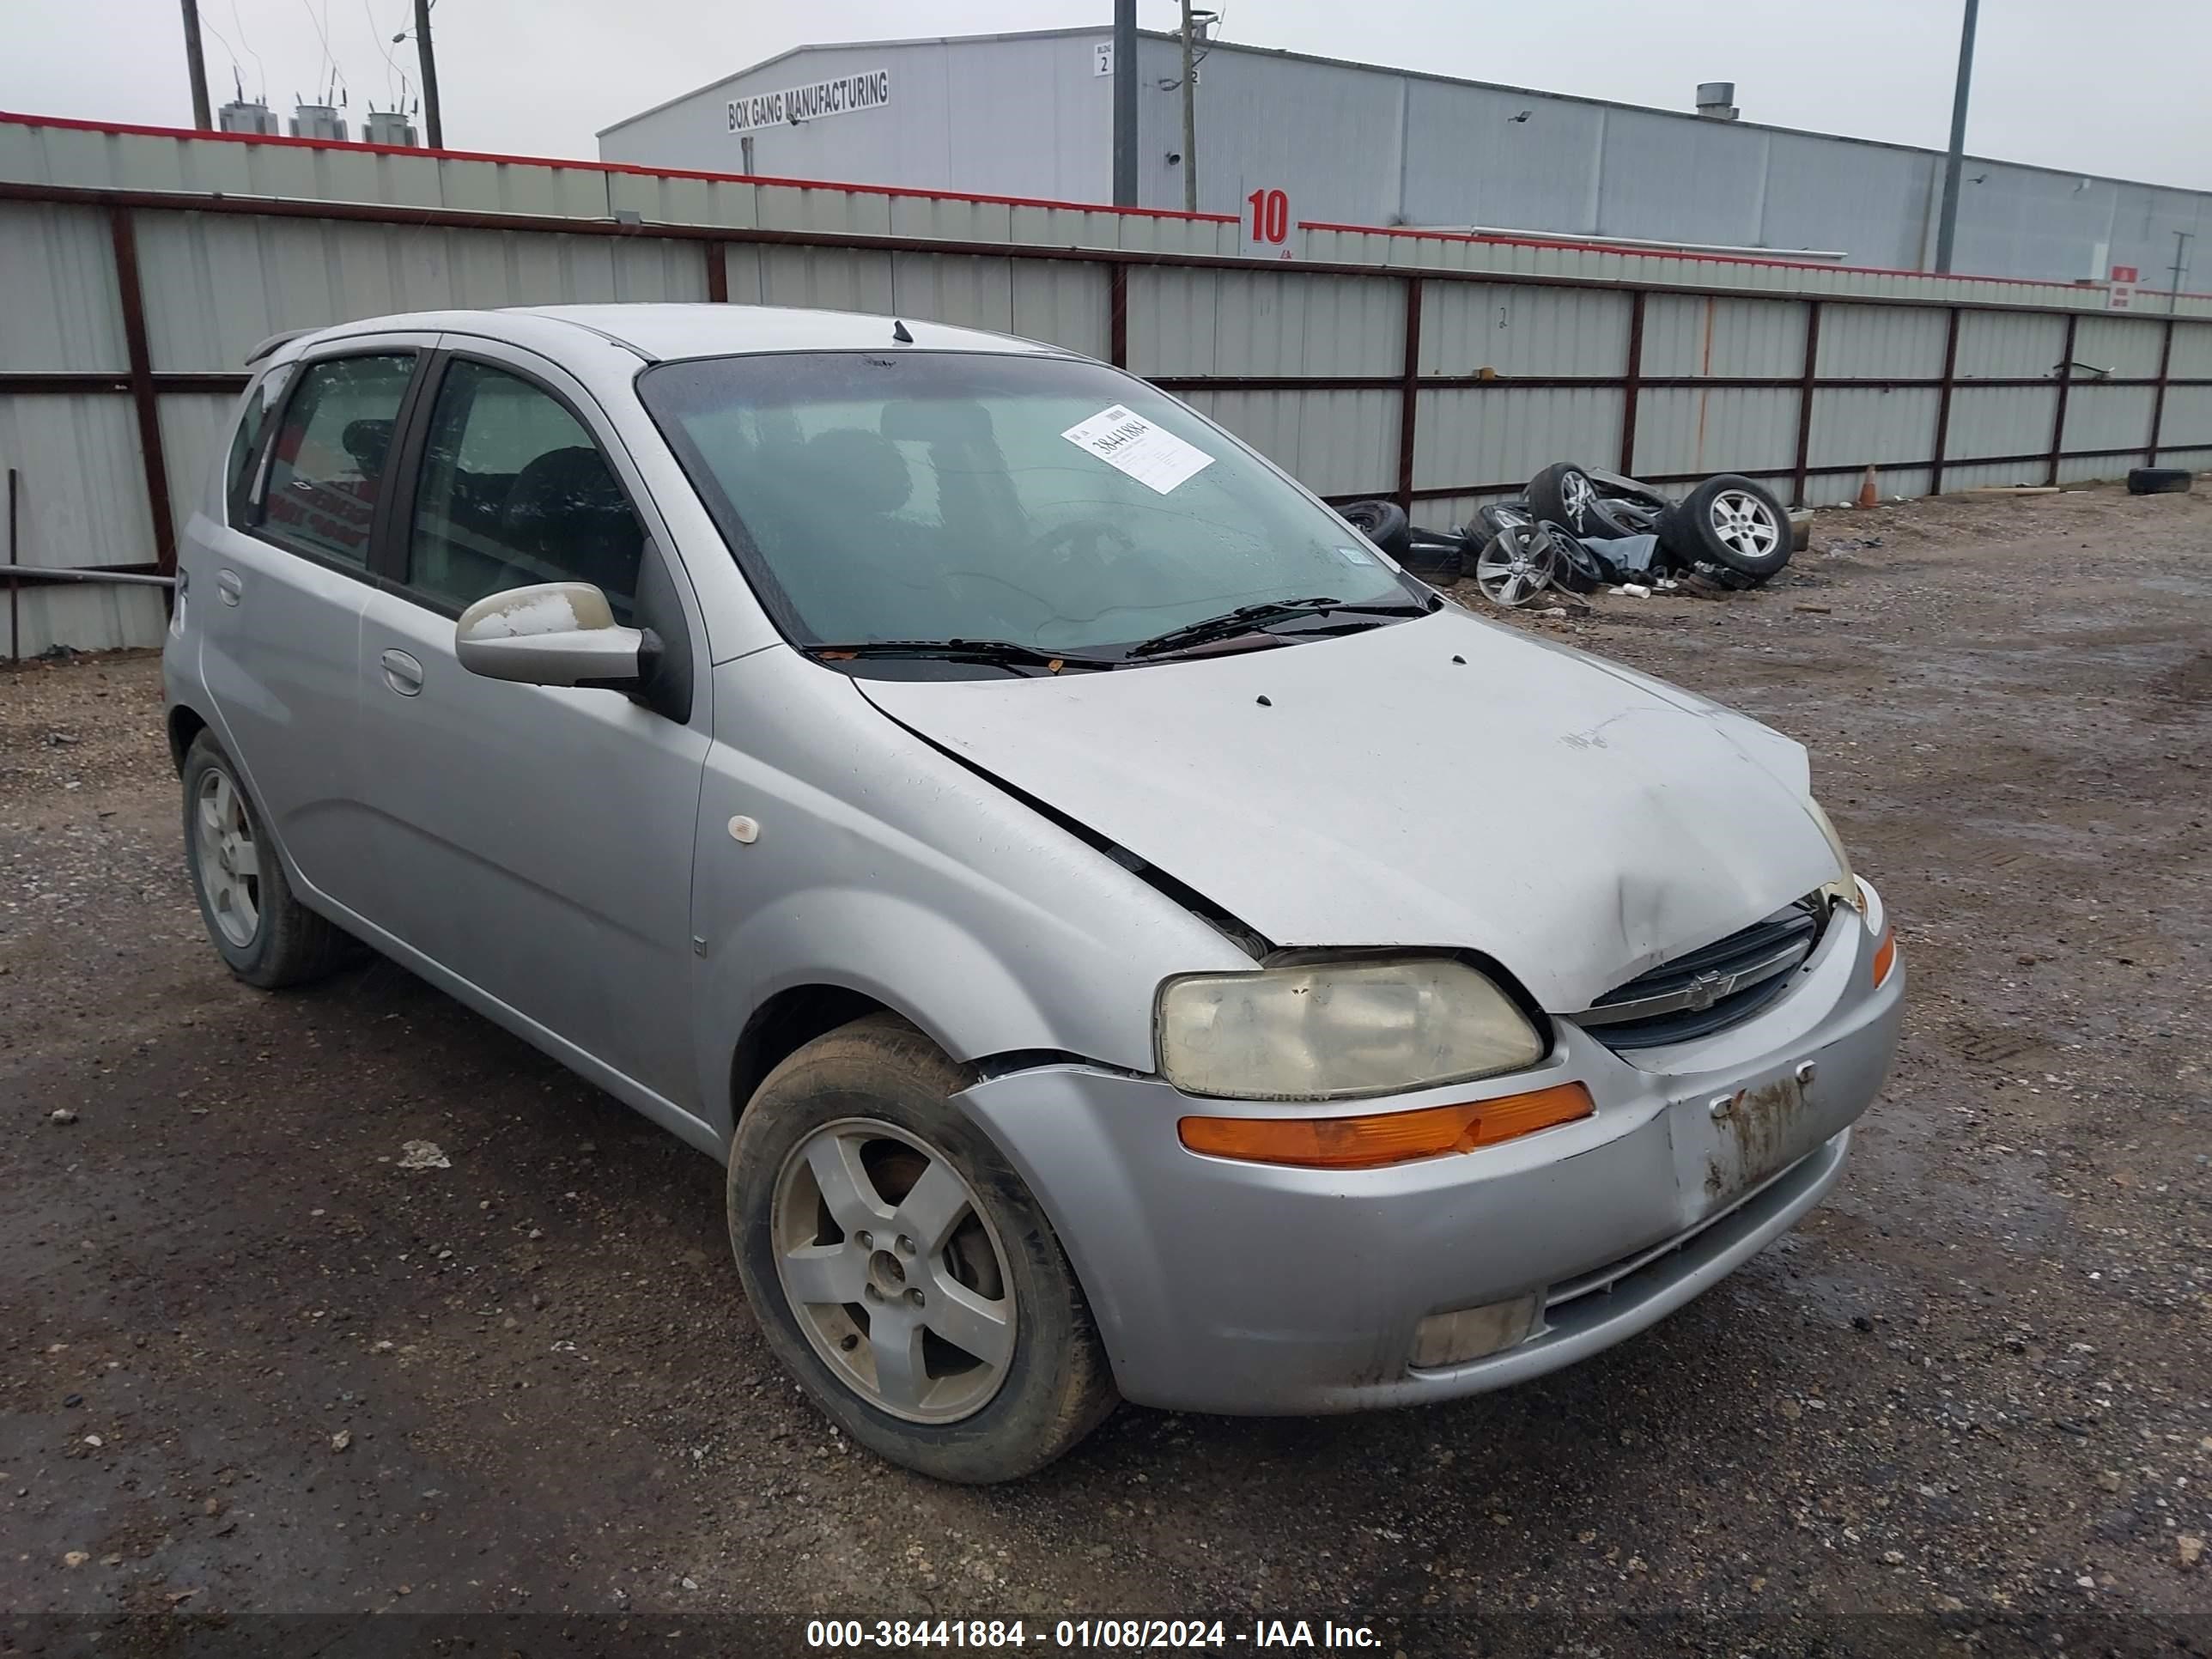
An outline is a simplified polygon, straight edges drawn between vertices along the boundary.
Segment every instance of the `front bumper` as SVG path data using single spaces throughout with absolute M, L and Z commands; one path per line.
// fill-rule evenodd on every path
M 1077 1066 L 1050 1066 L 984 1080 L 958 1097 L 1011 1158 L 1046 1209 L 1083 1284 L 1124 1397 L 1158 1407 L 1237 1414 L 1329 1413 L 1440 1400 L 1505 1386 L 1568 1364 L 1644 1328 L 1718 1281 L 1810 1209 L 1841 1176 L 1852 1124 L 1880 1091 L 1897 1043 L 1905 976 L 1901 958 L 1881 988 L 1869 988 L 1875 939 L 1856 918 L 1841 913 L 1786 996 L 1743 1024 L 1699 1041 L 1623 1057 L 1563 1022 L 1553 1056 L 1537 1073 L 1410 1095 L 1389 1103 L 1413 1109 L 1579 1079 L 1592 1091 L 1594 1115 L 1479 1152 L 1356 1172 L 1299 1170 L 1200 1156 L 1180 1145 L 1176 1121 L 1191 1113 L 1292 1115 L 1346 1109 L 1193 1101 L 1161 1080 Z M 1452 1367 L 1412 1367 L 1414 1328 L 1428 1316 L 1535 1293 L 1544 1301 L 1537 1330 L 1516 1346 Z

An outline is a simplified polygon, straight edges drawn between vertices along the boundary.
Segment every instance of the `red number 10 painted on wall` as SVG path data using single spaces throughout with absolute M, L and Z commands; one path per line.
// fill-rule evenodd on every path
M 1289 231 L 1289 206 L 1286 193 L 1283 189 L 1263 189 L 1254 191 L 1247 199 L 1251 210 L 1251 238 L 1255 243 L 1279 246 L 1286 243 Z

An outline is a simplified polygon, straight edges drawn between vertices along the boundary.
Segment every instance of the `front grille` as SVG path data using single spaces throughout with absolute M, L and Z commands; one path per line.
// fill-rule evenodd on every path
M 1610 1048 L 1620 1049 L 1655 1047 L 1701 1036 L 1746 1019 L 1781 996 L 1819 941 L 1825 922 L 1826 904 L 1817 894 L 1801 900 L 1735 933 L 1656 968 L 1608 992 L 1574 1019 Z

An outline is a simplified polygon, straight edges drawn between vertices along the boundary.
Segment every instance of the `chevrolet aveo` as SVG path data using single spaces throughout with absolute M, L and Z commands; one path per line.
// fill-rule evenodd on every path
M 1024 341 L 890 319 L 713 305 L 576 307 L 394 316 L 276 340 L 258 352 L 226 455 L 186 532 L 164 668 L 189 869 L 215 949 L 251 985 L 298 983 L 370 945 L 721 1160 L 737 1267 L 765 1338 L 828 1416 L 884 1456 L 958 1481 L 1018 1477 L 1073 1446 L 1117 1401 L 1213 1413 L 1318 1413 L 1449 1399 L 1547 1373 L 1652 1325 L 1785 1231 L 1833 1185 L 1896 1045 L 1905 975 L 1880 896 L 1852 872 L 1796 742 L 1692 694 L 1474 617 L 1416 582 L 1285 474 L 1178 402 L 1100 362 Z

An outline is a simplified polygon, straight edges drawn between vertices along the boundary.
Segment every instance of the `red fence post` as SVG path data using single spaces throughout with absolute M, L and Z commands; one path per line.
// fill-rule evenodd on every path
M 2051 439 L 2049 453 L 2046 485 L 2056 486 L 2058 483 L 2063 442 L 2075 347 L 2079 313 L 2072 313 L 2066 319 Z
M 115 272 L 120 300 L 130 377 L 152 521 L 158 574 L 173 574 L 176 568 L 174 526 L 150 356 L 131 210 L 115 204 L 108 209 Z
M 2176 326 L 2176 318 L 2169 313 L 2163 329 L 2145 465 L 2154 466 L 2157 463 L 2162 433 L 2163 411 L 2168 381 L 2172 351 Z
M 1942 479 L 1947 455 L 1948 434 L 1962 313 L 1955 307 L 1949 309 L 1934 442 L 1934 454 L 1930 468 L 1929 495 L 1934 495 L 1942 494 Z
M 1807 301 L 1806 337 L 1793 478 L 1794 506 L 1806 506 L 1810 435 L 1815 390 L 1821 303 L 1818 299 Z
M 1413 501 L 1416 428 L 1419 377 L 1419 356 L 1423 281 L 1420 276 L 1407 276 L 1405 307 L 1403 370 L 1401 396 L 1401 421 L 1396 498 L 1399 505 L 1410 514 Z
M 1115 368 L 1128 368 L 1127 314 L 1127 264 L 1117 262 L 1109 265 L 1109 361 Z
M 1639 288 L 1632 295 L 1626 364 L 1624 377 L 1624 402 L 1619 465 L 1621 474 L 1635 476 L 1635 451 L 1647 293 Z

